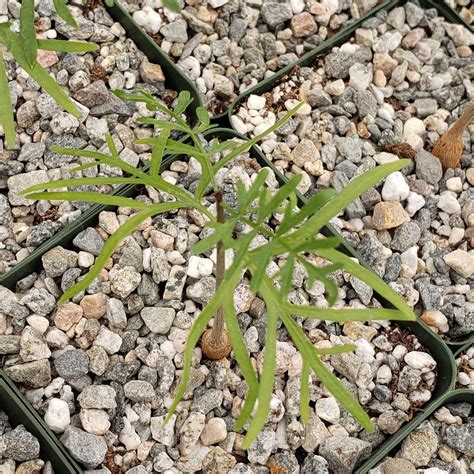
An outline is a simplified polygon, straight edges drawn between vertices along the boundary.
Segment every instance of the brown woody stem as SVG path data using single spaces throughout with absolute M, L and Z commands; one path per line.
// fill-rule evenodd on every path
M 220 307 L 217 312 L 216 316 L 214 318 L 214 322 L 211 333 L 210 339 L 211 345 L 219 346 L 223 343 L 224 323 L 224 312 L 222 307 Z M 225 251 L 221 241 L 218 241 L 216 248 L 216 291 L 221 284 L 225 276 Z M 215 193 L 216 203 L 216 209 L 217 221 L 220 223 L 225 223 L 224 208 L 223 210 L 222 201 L 223 197 L 221 192 L 219 191 Z

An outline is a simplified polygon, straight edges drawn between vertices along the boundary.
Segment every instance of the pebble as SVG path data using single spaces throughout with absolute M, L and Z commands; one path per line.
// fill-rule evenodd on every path
M 458 249 L 445 255 L 444 255 L 443 259 L 446 264 L 456 272 L 465 278 L 470 278 L 474 273 L 474 256 L 472 253 L 459 249 Z
M 56 433 L 62 433 L 71 423 L 69 407 L 67 402 L 58 398 L 53 398 L 48 402 L 48 407 L 44 416 L 44 419 L 49 428 Z
M 68 426 L 60 439 L 73 458 L 82 464 L 88 469 L 94 469 L 102 463 L 105 457 L 107 450 L 107 444 L 103 437 L 97 436 L 86 432 L 76 427 Z
M 200 438 L 203 444 L 207 446 L 219 443 L 223 441 L 227 438 L 227 428 L 226 424 L 224 420 L 220 418 L 211 418 L 205 425 L 201 434 Z

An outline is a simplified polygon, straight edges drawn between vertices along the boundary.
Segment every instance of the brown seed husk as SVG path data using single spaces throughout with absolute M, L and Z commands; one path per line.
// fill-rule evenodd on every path
M 231 343 L 228 334 L 224 329 L 221 339 L 218 341 L 214 341 L 212 338 L 212 329 L 207 329 L 204 333 L 201 339 L 201 349 L 204 355 L 207 359 L 214 360 L 219 360 L 227 357 L 230 353 L 232 349 Z

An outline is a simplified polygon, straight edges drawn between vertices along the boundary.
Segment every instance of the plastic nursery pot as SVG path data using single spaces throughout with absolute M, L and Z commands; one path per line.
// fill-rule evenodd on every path
M 129 38 L 133 40 L 138 47 L 147 57 L 150 61 L 161 66 L 165 76 L 165 83 L 172 89 L 178 92 L 185 90 L 189 91 L 193 100 L 187 110 L 193 123 L 197 120 L 196 112 L 196 108 L 203 105 L 201 97 L 195 85 L 175 64 L 163 51 L 149 35 L 136 23 L 128 12 L 116 0 L 111 7 L 105 3 L 106 9 L 113 19 L 119 23 L 125 30 Z
M 356 29 L 360 28 L 366 20 L 373 17 L 382 11 L 389 11 L 410 1 L 416 1 L 414 0 L 388 0 L 375 8 L 343 30 L 342 30 L 296 61 L 250 89 L 240 96 L 232 103 L 228 113 L 229 122 L 232 123 L 231 118 L 233 114 L 244 101 L 252 94 L 261 95 L 271 90 L 281 82 L 282 78 L 288 74 L 296 66 L 310 66 L 314 64 L 317 58 L 330 52 L 331 49 L 342 44 L 351 38 L 354 34 Z M 459 14 L 441 0 L 417 0 L 421 7 L 426 9 L 431 8 L 435 8 L 440 16 L 444 17 L 448 22 L 461 24 L 473 32 L 473 27 L 467 24 Z M 467 343 L 474 344 L 474 333 L 459 340 L 445 340 L 446 343 L 454 352 L 461 346 Z
M 439 15 L 445 18 L 448 22 L 461 24 L 469 30 L 473 31 L 474 27 L 469 25 L 460 15 L 442 0 L 387 0 L 371 10 L 359 19 L 353 22 L 348 26 L 329 38 L 294 62 L 281 69 L 271 76 L 252 87 L 247 90 L 233 101 L 228 111 L 228 120 L 232 127 L 231 117 L 241 103 L 245 101 L 249 95 L 253 94 L 260 95 L 271 90 L 281 82 L 282 78 L 292 71 L 295 66 L 310 66 L 315 64 L 317 58 L 330 52 L 332 48 L 337 47 L 351 38 L 357 29 L 361 27 L 366 20 L 375 16 L 382 11 L 389 11 L 398 6 L 402 6 L 409 1 L 413 1 L 425 9 L 434 8 L 438 11 Z
M 408 430 L 401 430 L 389 440 L 390 447 L 386 450 L 373 456 L 367 461 L 354 473 L 358 474 L 366 474 L 370 470 L 376 467 L 380 464 L 385 457 L 396 452 L 401 443 L 411 431 L 415 430 L 420 424 L 431 416 L 437 410 L 447 404 L 466 402 L 474 405 L 474 391 L 466 389 L 452 390 L 437 399 L 436 403 L 430 404 L 429 408 L 424 409 L 416 418 L 416 423 L 412 424 L 411 429 L 407 431 Z
M 14 427 L 21 424 L 31 433 L 37 438 L 40 444 L 40 458 L 51 462 L 54 472 L 64 474 L 79 474 L 83 472 L 58 441 L 55 436 L 36 412 L 25 399 L 24 397 L 2 370 L 0 370 L 0 409 L 7 414 L 9 423 Z
M 431 354 L 437 363 L 437 382 L 430 402 L 423 407 L 422 411 L 400 429 L 395 435 L 390 437 L 374 450 L 371 458 L 381 459 L 405 436 L 421 422 L 420 417 L 434 406 L 440 403 L 453 387 L 456 376 L 456 367 L 453 355 L 447 344 L 421 321 L 417 320 L 413 322 L 398 321 L 397 325 L 410 331 Z M 332 226 L 328 225 L 322 231 L 323 235 L 337 237 L 341 242 L 340 250 L 352 257 L 357 258 L 362 265 L 369 269 L 370 267 L 357 252 Z M 262 166 L 271 168 L 281 185 L 288 181 L 258 147 L 254 146 L 249 153 Z M 234 137 L 245 139 L 243 135 L 229 129 L 215 129 L 208 132 L 207 136 L 224 138 L 228 139 Z M 374 292 L 375 297 L 384 307 L 389 308 L 393 307 L 383 298 Z M 303 205 L 306 201 L 302 195 L 298 194 L 299 205 Z M 367 472 L 360 468 L 357 473 Z
M 456 350 L 454 353 L 455 358 L 459 356 L 460 354 L 464 352 L 468 349 L 474 346 L 474 341 L 471 339 L 470 341 L 462 346 L 456 348 Z

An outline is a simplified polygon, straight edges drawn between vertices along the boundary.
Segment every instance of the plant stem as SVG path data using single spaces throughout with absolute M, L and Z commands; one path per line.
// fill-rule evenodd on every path
M 218 310 L 215 317 L 210 339 L 212 344 L 218 346 L 221 344 L 224 330 L 224 313 L 222 305 Z M 216 248 L 216 291 L 221 284 L 225 276 L 225 251 L 222 244 L 222 241 L 218 241 Z M 215 193 L 216 203 L 217 210 L 216 208 L 217 221 L 220 223 L 225 223 L 224 210 L 222 204 L 222 193 L 219 191 Z

